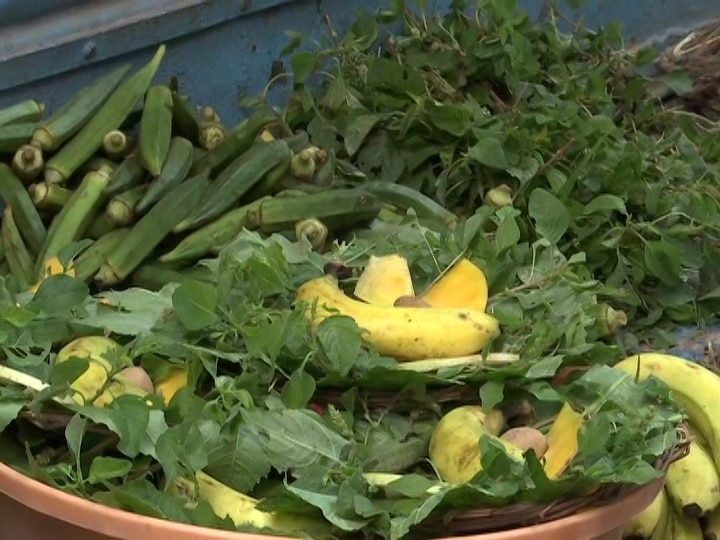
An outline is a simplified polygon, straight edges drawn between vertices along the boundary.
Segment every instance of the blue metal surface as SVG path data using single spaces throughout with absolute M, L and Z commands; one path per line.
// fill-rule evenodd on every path
M 0 107 L 31 96 L 44 101 L 50 111 L 95 77 L 128 60 L 138 66 L 148 59 L 157 43 L 167 42 L 168 51 L 158 78 L 179 77 L 183 90 L 198 104 L 211 104 L 230 125 L 242 117 L 236 105 L 239 98 L 260 92 L 270 77 L 272 63 L 280 59 L 280 52 L 287 42 L 284 30 L 296 30 L 315 39 L 327 35 L 321 16 L 327 13 L 341 34 L 351 23 L 358 7 L 370 10 L 389 4 L 387 0 L 189 0 L 45 0 L 41 3 L 22 0 L 0 0 Z M 590 0 L 580 12 L 567 12 L 574 19 L 581 18 L 589 26 L 603 25 L 613 20 L 621 21 L 628 41 L 663 40 L 670 35 L 680 34 L 720 13 L 719 0 L 635 0 L 624 2 L 617 0 Z M 519 4 L 533 16 L 542 14 L 546 0 L 520 0 Z M 429 0 L 429 9 L 445 9 L 450 0 Z M 38 4 L 48 8 L 44 16 L 37 13 Z

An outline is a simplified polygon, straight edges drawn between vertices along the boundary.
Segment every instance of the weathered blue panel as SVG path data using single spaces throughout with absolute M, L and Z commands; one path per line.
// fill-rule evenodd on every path
M 359 6 L 371 10 L 387 4 L 386 0 L 177 0 L 45 0 L 38 2 L 23 0 L 0 0 L 0 107 L 30 96 L 44 101 L 51 110 L 100 73 L 129 60 L 137 66 L 148 59 L 157 43 L 166 42 L 169 49 L 159 75 L 162 80 L 177 74 L 184 89 L 198 104 L 212 104 L 228 123 L 234 123 L 241 115 L 236 106 L 238 98 L 259 92 L 269 79 L 273 62 L 279 60 L 280 52 L 287 42 L 285 30 L 294 30 L 318 38 L 327 34 L 321 17 L 326 13 L 341 34 L 351 23 Z M 720 2 L 716 0 L 637 0 L 590 0 L 579 13 L 568 13 L 593 27 L 619 19 L 629 41 L 659 39 L 686 31 L 720 14 Z M 545 0 L 520 0 L 520 5 L 534 16 L 542 14 Z M 430 0 L 430 9 L 445 9 L 450 0 Z

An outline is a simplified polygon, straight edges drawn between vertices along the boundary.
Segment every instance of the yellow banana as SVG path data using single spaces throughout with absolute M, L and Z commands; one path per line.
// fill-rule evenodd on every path
M 655 353 L 642 353 L 625 359 L 613 366 L 633 376 L 638 372 L 640 381 L 652 375 L 667 385 L 672 390 L 673 398 L 677 403 L 683 406 L 690 421 L 702 434 L 707 441 L 716 469 L 720 470 L 720 416 L 717 412 L 718 395 L 720 397 L 720 377 L 711 371 L 699 365 L 674 356 Z
M 673 538 L 667 535 L 672 526 L 671 517 L 672 519 L 672 509 L 665 490 L 661 490 L 662 496 L 660 502 L 660 515 L 657 523 L 650 536 L 650 540 L 670 540 Z
M 720 540 L 720 506 L 711 512 L 707 517 L 704 527 L 705 540 Z
M 676 511 L 688 517 L 697 518 L 705 514 L 720 505 L 720 478 L 711 457 L 707 452 L 698 442 L 693 440 L 690 445 L 689 452 L 687 456 L 671 464 L 667 472 L 665 488 Z
M 195 494 L 195 485 L 192 481 L 185 478 L 176 478 L 169 490 L 190 500 L 204 500 L 209 504 L 215 514 L 222 518 L 229 517 L 236 526 L 249 525 L 262 529 L 267 528 L 288 533 L 298 532 L 311 528 L 315 528 L 319 525 L 318 521 L 305 516 L 264 512 L 256 508 L 259 501 L 249 496 L 236 491 L 203 472 L 199 470 L 196 474 L 198 490 Z
M 623 531 L 623 537 L 634 537 L 649 538 L 657 526 L 663 513 L 663 505 L 667 506 L 667 499 L 664 490 L 660 490 L 654 500 L 647 508 L 627 522 Z
M 403 361 L 462 356 L 473 354 L 481 350 L 490 340 L 499 335 L 499 325 L 497 319 L 477 310 L 441 308 L 389 307 L 371 305 L 352 299 L 340 290 L 335 279 L 329 275 L 306 282 L 298 289 L 296 300 L 308 302 L 306 316 L 316 326 L 331 315 L 344 315 L 352 318 L 366 333 L 366 339 L 375 346 L 380 354 L 391 356 Z M 317 301 L 314 312 L 312 304 Z
M 431 436 L 428 455 L 430 459 L 443 481 L 451 483 L 463 483 L 472 479 L 478 472 L 482 470 L 480 446 L 479 442 L 481 435 L 486 434 L 504 446 L 510 455 L 519 460 L 523 460 L 523 453 L 521 449 L 514 445 L 497 437 L 504 424 L 504 416 L 502 411 L 495 410 L 486 414 L 480 406 L 467 405 L 454 408 L 443 416 L 435 428 Z
M 675 512 L 673 512 L 671 520 L 671 531 L 667 538 L 674 540 L 703 540 L 703 532 L 698 520 L 686 517 Z

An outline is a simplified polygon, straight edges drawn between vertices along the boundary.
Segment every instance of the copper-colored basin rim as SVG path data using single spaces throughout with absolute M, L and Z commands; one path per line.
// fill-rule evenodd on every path
M 72 524 L 80 528 L 123 540 L 136 540 L 140 538 L 155 540 L 288 540 L 282 537 L 233 532 L 194 526 L 135 514 L 112 508 L 62 492 L 22 474 L 0 463 L 0 492 L 43 515 L 50 516 Z M 664 479 L 659 479 L 628 497 L 612 504 L 582 512 L 575 515 L 544 524 L 508 531 L 454 538 L 449 540 L 558 540 L 572 538 L 578 540 L 592 539 L 622 526 L 625 522 L 648 506 L 662 487 Z

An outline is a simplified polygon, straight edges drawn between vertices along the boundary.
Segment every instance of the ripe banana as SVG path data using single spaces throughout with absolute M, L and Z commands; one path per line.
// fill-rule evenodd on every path
M 256 508 L 258 500 L 234 490 L 201 471 L 197 471 L 196 476 L 198 490 L 195 493 L 195 485 L 191 480 L 184 478 L 177 478 L 170 487 L 170 491 L 180 495 L 191 501 L 198 500 L 204 500 L 209 504 L 215 514 L 222 518 L 229 517 L 236 526 L 249 525 L 262 529 L 267 528 L 288 533 L 299 532 L 312 528 L 316 528 L 321 524 L 316 520 L 305 516 L 264 512 Z
M 692 518 L 698 518 L 720 505 L 720 478 L 714 465 L 712 458 L 698 442 L 693 440 L 690 445 L 688 455 L 670 465 L 666 478 L 665 488 L 676 511 L 685 516 Z
M 650 536 L 649 535 L 650 540 L 671 540 L 672 536 L 668 536 L 669 530 L 672 525 L 671 519 L 672 517 L 672 510 L 669 499 L 664 489 L 661 491 L 662 495 L 660 502 L 659 517 L 657 523 Z
M 720 470 L 720 417 L 717 413 L 718 396 L 720 396 L 720 377 L 711 371 L 699 365 L 674 356 L 655 353 L 644 353 L 626 358 L 613 366 L 633 376 L 638 372 L 640 381 L 652 375 L 671 388 L 674 401 L 683 406 L 690 421 L 702 434 L 707 441 L 716 469 Z
M 333 277 L 326 276 L 305 282 L 297 291 L 296 300 L 307 302 L 306 317 L 316 326 L 331 315 L 344 315 L 352 318 L 366 333 L 366 339 L 375 346 L 380 354 L 391 356 L 401 361 L 463 356 L 473 354 L 481 350 L 490 340 L 499 335 L 499 325 L 496 319 L 482 312 L 465 309 L 407 307 L 387 307 L 371 305 L 355 300 L 344 294 Z
M 497 437 L 504 424 L 504 416 L 502 411 L 495 410 L 486 414 L 480 406 L 467 405 L 454 408 L 443 416 L 433 431 L 429 444 L 429 457 L 443 481 L 451 483 L 466 483 L 482 470 L 480 440 L 483 434 L 488 435 L 504 446 L 509 454 L 519 460 L 523 460 L 523 451 L 514 445 Z
M 667 507 L 667 496 L 663 490 L 660 490 L 651 504 L 647 508 L 627 522 L 622 533 L 624 538 L 649 538 L 657 526 L 663 513 L 663 506 Z
M 703 540 L 703 532 L 699 522 L 695 519 L 689 518 L 674 512 L 672 513 L 670 531 L 666 538 L 674 540 Z

